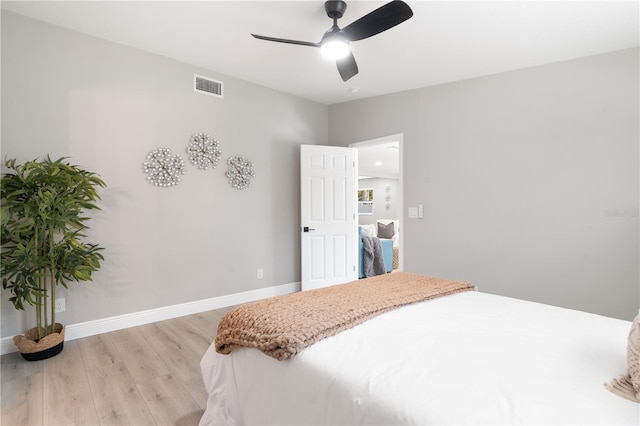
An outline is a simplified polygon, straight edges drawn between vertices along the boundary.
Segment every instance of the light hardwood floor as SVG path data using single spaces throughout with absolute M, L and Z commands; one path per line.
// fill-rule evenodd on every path
M 206 395 L 200 372 L 199 362 L 214 338 L 219 320 L 231 307 L 65 342 L 62 353 L 47 360 L 27 363 L 17 352 L 1 356 L 1 425 L 197 425 L 206 405 Z

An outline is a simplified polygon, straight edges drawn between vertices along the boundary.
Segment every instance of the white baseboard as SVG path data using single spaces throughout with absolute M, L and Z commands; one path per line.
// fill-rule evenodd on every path
M 250 302 L 270 297 L 296 292 L 300 290 L 300 283 L 296 282 L 217 297 L 138 312 L 75 324 L 66 325 L 65 340 L 67 341 L 155 322 L 222 308 Z M 17 350 L 11 337 L 0 338 L 0 354 L 4 355 Z

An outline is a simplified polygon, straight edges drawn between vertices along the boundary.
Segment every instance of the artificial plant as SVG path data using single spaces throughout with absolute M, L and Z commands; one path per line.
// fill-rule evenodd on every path
M 98 175 L 68 163 L 64 157 L 53 162 L 48 155 L 44 160 L 27 161 L 23 164 L 17 164 L 15 159 L 5 160 L 6 169 L 0 181 L 1 266 L 2 288 L 11 292 L 10 300 L 16 309 L 25 310 L 25 303 L 35 307 L 38 340 L 56 330 L 55 313 L 55 290 L 58 283 L 66 288 L 69 281 L 87 281 L 92 279 L 92 273 L 98 270 L 103 257 L 100 252 L 102 248 L 97 245 L 84 242 L 87 218 L 83 213 L 88 210 L 99 210 L 97 202 L 100 198 L 96 188 L 106 186 Z

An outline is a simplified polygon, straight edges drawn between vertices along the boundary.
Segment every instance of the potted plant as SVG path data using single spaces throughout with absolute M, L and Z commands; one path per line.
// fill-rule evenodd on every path
M 99 176 L 68 163 L 64 157 L 52 162 L 48 155 L 45 160 L 35 160 L 17 164 L 15 158 L 5 161 L 6 171 L 0 180 L 0 230 L 2 250 L 0 254 L 2 287 L 11 293 L 10 300 L 16 309 L 25 310 L 25 304 L 35 306 L 35 326 L 22 335 L 14 336 L 14 342 L 25 359 L 36 360 L 48 358 L 57 354 L 62 350 L 64 342 L 64 326 L 55 322 L 55 291 L 58 283 L 66 287 L 69 281 L 87 281 L 92 279 L 92 273 L 98 270 L 103 257 L 99 245 L 82 242 L 87 229 L 85 211 L 99 209 L 96 203 L 100 198 L 96 188 L 106 186 Z

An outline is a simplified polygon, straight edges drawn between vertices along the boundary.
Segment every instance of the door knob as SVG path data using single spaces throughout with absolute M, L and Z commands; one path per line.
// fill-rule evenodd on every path
M 308 227 L 308 226 L 304 226 L 306 227 L 303 227 L 303 232 L 315 231 L 315 229 L 311 228 Z

